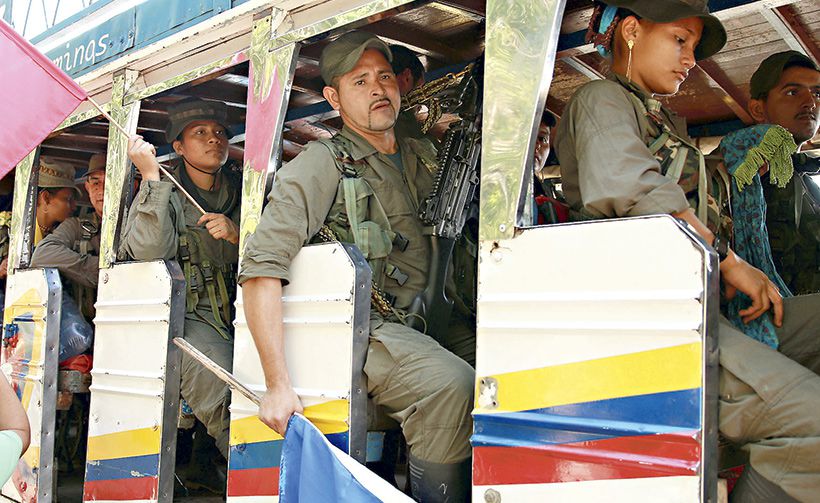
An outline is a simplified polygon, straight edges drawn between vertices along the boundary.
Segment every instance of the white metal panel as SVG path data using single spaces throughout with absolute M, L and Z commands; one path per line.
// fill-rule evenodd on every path
M 171 501 L 179 393 L 178 352 L 168 339 L 175 334 L 181 335 L 184 311 L 184 281 L 176 263 L 150 262 L 117 264 L 100 272 L 95 324 L 96 330 L 92 376 L 87 458 L 84 501 Z
M 159 262 L 125 264 L 100 272 L 100 284 L 96 306 L 97 314 L 94 321 L 96 329 L 91 407 L 90 435 L 100 435 L 158 424 L 161 415 L 155 415 L 161 403 L 164 386 L 164 372 L 170 315 L 169 306 L 171 281 L 164 263 Z M 136 413 L 122 413 L 132 408 Z
M 477 332 L 477 374 L 487 375 L 617 355 L 699 341 L 703 310 L 699 301 L 703 296 L 703 267 L 701 254 L 669 219 L 624 219 L 623 220 L 543 227 L 527 229 L 513 240 L 482 243 Z M 513 335 L 529 343 L 510 345 L 508 337 Z
M 349 449 L 352 456 L 364 461 L 366 437 L 366 393 L 362 371 L 368 335 L 370 282 L 369 268 L 359 252 L 337 243 L 303 247 L 290 266 L 290 282 L 283 290 L 283 302 L 286 358 L 291 381 L 305 408 L 305 416 L 317 425 L 336 444 Z M 279 460 L 275 453 L 279 452 L 282 437 L 266 427 L 256 417 L 258 408 L 238 393 L 233 393 L 231 409 L 231 444 L 228 478 L 228 502 L 278 501 L 278 488 L 270 483 L 261 485 L 248 477 L 264 477 L 271 482 L 278 478 Z M 234 351 L 234 374 L 242 382 L 260 394 L 265 391 L 264 377 L 256 348 L 245 320 L 241 289 L 237 294 Z
M 39 501 L 45 503 L 52 501 L 52 486 L 55 480 L 54 459 L 55 423 L 59 337 L 59 326 L 62 292 L 59 276 L 55 269 L 17 270 L 7 278 L 4 317 L 4 328 L 13 323 L 19 332 L 7 341 L 3 330 L 2 369 L 20 397 L 29 421 L 31 434 L 30 446 L 18 463 L 14 473 L 2 488 L 2 494 L 16 501 Z
M 657 502 L 670 503 L 687 503 L 698 500 L 699 492 L 699 477 L 661 477 L 620 480 L 604 480 L 577 482 L 558 484 L 534 484 L 483 486 L 473 486 L 473 501 L 529 503 L 595 502 L 618 503 Z M 489 491 L 491 496 L 487 497 Z
M 474 418 L 474 497 L 484 499 L 486 490 L 498 491 L 503 501 L 598 501 L 604 493 L 607 501 L 657 500 L 694 502 L 715 489 L 714 473 L 707 469 L 716 437 L 716 354 L 710 334 L 716 329 L 716 276 L 709 273 L 716 263 L 705 247 L 667 215 L 641 218 L 587 222 L 522 229 L 512 240 L 484 241 L 480 244 L 477 334 L 477 371 L 478 395 Z
M 352 352 L 352 340 L 350 336 L 353 320 L 353 266 L 342 245 L 305 246 L 294 260 L 290 269 L 291 281 L 283 290 L 283 299 L 286 355 L 291 381 L 295 387 L 321 393 L 325 390 L 327 398 L 337 398 L 340 392 L 348 396 L 352 362 L 347 357 Z M 256 389 L 264 390 L 264 378 L 256 349 L 246 323 L 240 290 L 237 301 L 234 372 L 238 379 Z

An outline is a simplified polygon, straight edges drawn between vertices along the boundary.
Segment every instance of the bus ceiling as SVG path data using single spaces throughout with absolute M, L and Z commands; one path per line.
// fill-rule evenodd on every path
M 752 120 L 746 111 L 749 78 L 759 62 L 768 54 L 791 48 L 805 53 L 816 61 L 820 60 L 820 20 L 820 3 L 806 0 L 710 0 L 710 7 L 726 25 L 729 41 L 723 51 L 698 65 L 677 95 L 664 99 L 670 107 L 689 120 L 691 134 L 696 137 L 719 136 Z M 426 67 L 428 81 L 461 68 L 484 51 L 486 0 L 440 0 L 412 2 L 375 17 L 375 21 L 360 27 L 378 35 L 390 43 L 402 44 L 419 54 Z M 307 142 L 334 134 L 341 126 L 341 120 L 322 97 L 322 83 L 318 68 L 318 57 L 326 42 L 321 34 L 316 40 L 308 39 L 301 49 L 292 88 L 284 131 L 284 160 L 295 156 Z M 607 70 L 607 62 L 583 39 L 591 12 L 592 0 L 566 0 L 553 77 L 546 106 L 559 116 L 575 90 L 589 80 L 602 78 Z M 248 82 L 247 63 L 223 70 L 143 101 L 138 132 L 160 141 L 168 104 L 188 94 L 229 102 L 232 122 L 244 124 L 244 105 Z M 64 147 L 58 154 L 80 162 L 98 148 L 105 136 L 105 121 L 95 119 L 65 136 L 49 142 L 48 149 Z M 52 29 L 36 37 L 35 42 L 47 44 L 60 34 L 62 26 L 58 23 Z M 103 60 L 69 70 L 76 77 L 99 67 Z M 185 21 L 177 26 L 166 27 L 165 36 L 193 21 Z M 84 146 L 79 151 L 70 149 L 68 137 Z M 145 2 L 134 9 L 157 9 L 153 2 Z M 140 47 L 137 40 L 132 47 L 121 48 L 120 56 Z M 95 28 L 77 36 L 75 40 L 92 37 Z M 218 12 L 200 12 L 198 19 Z M 164 27 L 158 26 L 152 29 L 157 33 Z M 149 18 L 145 12 L 139 18 Z

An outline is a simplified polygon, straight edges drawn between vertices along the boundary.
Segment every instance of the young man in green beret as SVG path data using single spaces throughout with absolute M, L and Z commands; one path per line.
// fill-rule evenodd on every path
M 794 155 L 794 175 L 785 188 L 781 189 L 769 183 L 762 183 L 767 206 L 767 225 L 772 253 L 778 272 L 795 295 L 820 292 L 820 189 L 810 178 L 820 170 L 820 161 L 804 153 Z M 817 134 L 820 123 L 820 70 L 813 60 L 798 51 L 786 51 L 771 55 L 762 62 L 751 78 L 749 111 L 756 122 L 778 124 L 791 132 L 798 146 L 803 145 Z
M 394 128 L 400 105 L 399 89 L 390 63 L 392 58 L 388 45 L 369 33 L 354 31 L 342 36 L 324 48 L 320 61 L 325 97 L 344 120 L 344 129 L 331 140 L 314 142 L 279 171 L 255 234 L 248 241 L 240 271 L 246 317 L 260 356 L 267 387 L 259 412 L 262 422 L 283 434 L 290 416 L 303 408 L 292 386 L 285 361 L 282 316 L 282 286 L 288 283 L 290 263 L 305 243 L 310 241 L 325 225 L 343 241 L 356 243 L 371 264 L 374 283 L 392 298 L 395 311 L 406 309 L 426 284 L 431 250 L 416 208 L 432 188 L 435 153 L 429 143 L 395 135 Z M 470 490 L 470 466 L 474 368 L 428 336 L 402 324 L 397 316 L 371 311 L 370 343 L 364 368 L 370 398 L 400 424 L 408 445 L 413 497 L 425 501 L 467 501 Z M 366 196 L 354 205 L 362 222 L 356 232 L 350 231 L 341 180 L 343 176 Z
M 241 180 L 239 175 L 226 167 L 232 133 L 229 126 L 227 104 L 188 97 L 168 107 L 169 121 L 164 135 L 178 157 L 173 174 L 199 206 L 177 192 L 171 182 L 161 178 L 154 146 L 137 136 L 130 138 L 128 155 L 142 176 L 141 188 L 133 200 L 120 247 L 120 253 L 138 260 L 176 259 L 182 267 L 186 281 L 186 309 L 183 338 L 223 368 L 232 370 L 233 348 L 233 303 L 235 299 L 235 273 L 238 260 L 239 225 L 241 210 Z M 229 454 L 230 392 L 226 384 L 188 354 L 182 353 L 180 372 L 180 393 L 214 441 L 221 454 L 227 459 Z M 203 459 L 204 443 L 195 440 L 190 469 L 184 473 L 186 487 L 207 489 L 218 493 L 225 491 L 224 473 L 209 459 Z

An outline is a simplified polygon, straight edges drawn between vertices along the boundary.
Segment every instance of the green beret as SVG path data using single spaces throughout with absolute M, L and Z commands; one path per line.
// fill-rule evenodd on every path
M 794 66 L 799 66 L 808 68 L 818 71 L 817 65 L 807 56 L 797 51 L 790 50 L 773 54 L 764 60 L 752 76 L 750 82 L 750 94 L 752 99 L 763 99 L 767 94 L 779 81 L 785 69 Z
M 326 85 L 332 85 L 333 78 L 347 73 L 356 65 L 362 54 L 368 48 L 376 49 L 383 53 L 388 62 L 392 62 L 392 54 L 387 44 L 375 35 L 362 31 L 351 31 L 341 36 L 326 46 L 322 52 L 319 63 L 321 75 Z
M 227 115 L 227 104 L 217 101 L 206 101 L 196 98 L 188 98 L 168 106 L 168 110 L 169 118 L 169 122 L 166 128 L 166 140 L 170 143 L 176 140 L 186 126 L 196 121 L 214 121 L 225 128 L 228 138 L 232 137 L 233 135 L 228 126 Z

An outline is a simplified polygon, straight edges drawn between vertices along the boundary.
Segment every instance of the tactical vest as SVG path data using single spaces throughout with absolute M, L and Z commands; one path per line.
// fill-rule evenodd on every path
M 388 257 L 394 245 L 404 250 L 408 243 L 400 234 L 393 232 L 385 210 L 369 183 L 361 176 L 367 165 L 363 160 L 355 161 L 350 154 L 351 143 L 341 135 L 337 135 L 332 138 L 319 140 L 332 154 L 340 177 L 335 198 L 324 224 L 335 234 L 338 241 L 355 244 L 372 269 L 372 283 L 382 289 L 385 277 L 392 277 L 402 286 L 408 277 L 389 262 Z
M 772 253 L 776 268 L 791 291 L 796 295 L 820 292 L 820 208 L 815 206 L 813 198 L 807 190 L 812 182 L 808 174 L 795 171 L 794 175 L 785 189 L 780 189 L 768 183 L 762 183 L 767 206 L 767 226 Z
M 217 260 L 214 246 L 219 246 L 218 242 L 211 236 L 207 229 L 196 224 L 201 214 L 192 208 L 184 209 L 190 202 L 183 200 L 183 215 L 177 219 L 178 245 L 177 259 L 182 268 L 186 282 L 186 312 L 213 327 L 226 341 L 231 339 L 231 322 L 233 318 L 233 307 L 232 300 L 235 296 L 236 274 L 238 254 L 231 260 Z M 229 218 L 239 203 L 241 196 L 241 180 L 237 174 L 227 170 L 223 170 L 226 189 L 231 194 L 226 207 L 219 211 Z M 182 170 L 178 169 L 176 174 L 199 204 L 208 210 L 207 202 L 198 197 L 197 189 L 191 184 L 186 184 L 187 179 L 185 175 L 180 175 Z M 209 312 L 213 318 L 206 316 L 198 311 L 198 307 Z
M 650 97 L 643 98 L 626 89 L 637 111 L 646 117 L 649 128 L 648 134 L 645 139 L 648 149 L 660 165 L 662 175 L 676 181 L 682 189 L 698 217 L 712 232 L 728 239 L 732 237 L 729 199 L 730 189 L 730 178 L 718 157 L 707 158 L 689 139 L 678 135 L 667 125 L 662 116 L 662 103 Z
M 81 231 L 80 237 L 75 242 L 73 246 L 74 251 L 80 254 L 81 259 L 87 257 L 91 249 L 91 239 L 95 236 L 99 234 L 100 226 L 99 218 L 96 213 L 94 213 L 79 218 L 79 222 Z M 93 320 L 95 316 L 95 310 L 96 290 L 87 286 L 72 282 L 72 293 L 83 315 L 89 320 Z
M 410 242 L 399 233 L 393 230 L 384 207 L 371 186 L 362 176 L 369 167 L 364 160 L 355 160 L 351 154 L 352 142 L 340 134 L 330 139 L 318 140 L 330 151 L 339 174 L 339 181 L 335 198 L 325 222 L 325 227 L 331 230 L 339 241 L 355 244 L 368 262 L 372 270 L 373 285 L 379 290 L 383 289 L 387 278 L 393 279 L 402 287 L 409 277 L 392 263 L 389 256 L 395 247 L 404 252 Z M 430 145 L 428 149 L 426 142 L 413 140 L 414 151 L 422 165 L 431 173 L 437 169 L 435 148 Z M 323 241 L 322 237 L 313 237 L 312 242 Z M 388 302 L 394 300 L 391 295 L 386 295 Z

